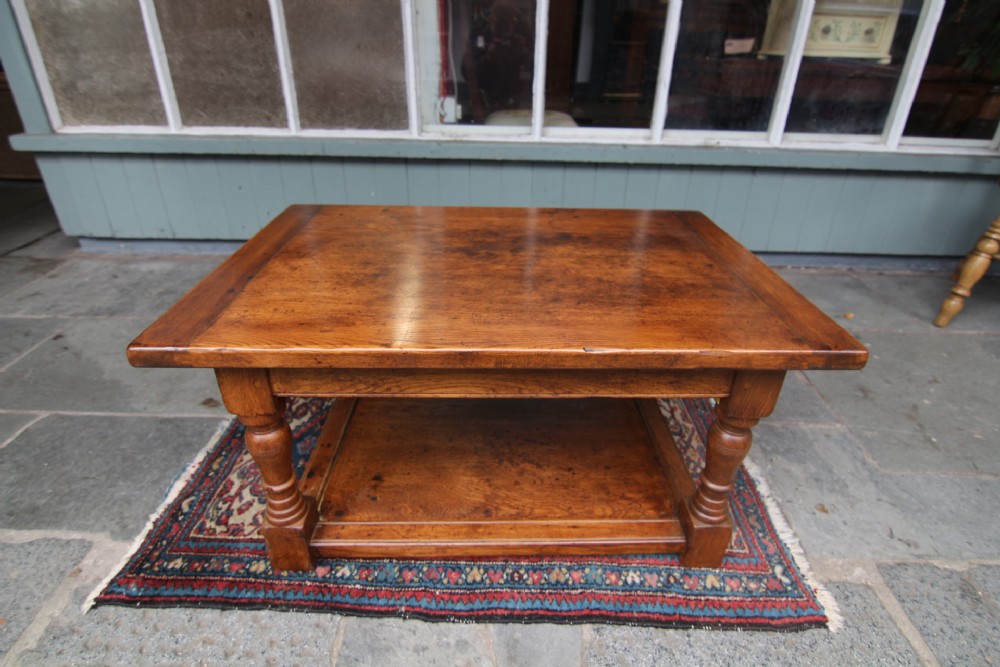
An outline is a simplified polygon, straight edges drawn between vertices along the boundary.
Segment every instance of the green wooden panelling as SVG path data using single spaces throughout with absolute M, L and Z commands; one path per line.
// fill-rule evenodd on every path
M 827 171 L 670 166 L 396 160 L 386 161 L 327 158 L 270 158 L 163 156 L 46 156 L 40 162 L 58 214 L 69 233 L 92 237 L 207 239 L 246 239 L 290 203 L 335 203 L 499 206 L 616 207 L 702 210 L 752 250 L 778 252 L 950 255 L 963 254 L 1000 207 L 1000 191 L 993 178 Z
M 131 200 L 135 203 L 138 222 L 147 235 L 156 236 L 176 236 L 171 224 L 166 203 L 160 185 L 155 163 L 150 156 L 125 156 L 122 160 L 124 172 L 132 195 Z
M 231 227 L 227 210 L 227 201 L 218 169 L 215 159 L 185 160 L 189 189 L 178 192 L 165 193 L 165 196 L 187 196 L 192 198 L 198 214 L 198 226 L 203 238 L 224 239 L 240 238 Z
M 753 172 L 743 169 L 727 169 L 722 173 L 719 183 L 719 188 L 722 195 L 717 198 L 715 212 L 716 218 L 727 232 L 735 237 L 740 237 L 745 221 L 744 211 L 754 179 L 749 175 Z
M 871 178 L 845 178 L 828 233 L 825 245 L 833 253 L 853 253 L 858 230 L 857 222 L 863 220 L 871 198 L 877 193 L 875 186 L 877 179 Z
M 407 165 L 406 173 L 407 183 L 407 190 L 409 194 L 409 203 L 416 205 L 435 205 L 441 201 L 441 185 L 439 171 L 434 164 L 418 162 L 412 162 Z
M 564 165 L 556 163 L 537 163 L 532 166 L 532 196 L 531 205 L 539 207 L 558 207 L 562 205 L 564 193 L 563 186 L 565 170 Z
M 55 210 L 61 226 L 66 233 L 73 236 L 86 235 L 94 235 L 82 221 L 72 195 L 72 188 L 69 177 L 65 174 L 64 161 L 61 157 L 39 156 L 37 162 L 48 192 L 50 200 Z
M 185 192 L 192 193 L 192 188 L 189 178 L 188 167 L 184 158 L 164 156 L 151 159 L 155 167 L 156 177 L 156 184 L 161 193 L 164 204 L 164 211 L 175 238 L 182 239 L 197 236 L 201 227 L 199 209 L 193 197 L 189 195 L 185 197 L 169 196 L 170 193 Z M 50 193 L 53 188 L 49 186 Z
M 598 169 L 596 165 L 586 164 L 566 164 L 563 171 L 563 205 L 585 208 L 594 207 L 594 195 Z
M 280 163 L 280 175 L 282 187 L 285 195 L 285 201 L 307 204 L 319 201 L 316 194 L 310 160 L 306 158 L 281 158 Z
M 342 160 L 335 158 L 317 158 L 310 161 L 310 166 L 313 173 L 313 181 L 316 198 L 316 202 L 347 202 L 347 193 L 345 171 Z
M 127 183 L 117 181 L 109 183 L 102 188 L 97 179 L 98 174 L 110 174 L 108 169 L 95 169 L 93 162 L 109 162 L 113 164 L 121 162 L 119 158 L 110 159 L 98 156 L 92 160 L 88 155 L 63 156 L 61 164 L 72 198 L 72 205 L 76 210 L 78 218 L 77 228 L 83 235 L 98 237 L 112 237 L 116 236 L 111 217 L 104 200 L 107 193 L 114 192 L 124 195 L 127 190 Z M 124 224 L 117 234 L 126 237 L 130 235 L 138 236 L 141 232 L 136 224 L 130 227 Z
M 449 161 L 429 163 L 436 166 L 439 174 L 440 184 L 440 205 L 463 206 L 472 205 L 471 188 L 471 169 L 468 161 Z M 414 163 L 428 164 L 424 161 L 415 161 Z

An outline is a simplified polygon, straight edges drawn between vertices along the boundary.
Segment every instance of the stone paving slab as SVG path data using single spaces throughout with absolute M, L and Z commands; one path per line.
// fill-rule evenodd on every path
M 855 276 L 869 288 L 880 295 L 890 306 L 909 315 L 923 324 L 926 330 L 939 330 L 933 327 L 933 319 L 937 316 L 942 300 L 948 296 L 954 283 L 950 275 L 945 273 L 910 274 L 904 275 L 858 272 Z M 996 331 L 1000 328 L 1000 276 L 987 275 L 973 289 L 973 296 L 967 299 L 963 309 L 943 331 L 949 332 Z
M 11 444 L 0 450 L 0 529 L 50 529 L 109 533 L 117 540 L 131 540 L 139 534 L 151 513 L 158 507 L 172 481 L 205 445 L 220 422 L 212 419 L 76 417 L 53 415 L 26 430 Z
M 346 618 L 344 639 L 336 663 L 340 667 L 410 667 L 416 665 L 423 667 L 448 667 L 488 665 L 493 664 L 486 627 L 475 624 L 454 624 L 395 619 Z
M 845 627 L 837 633 L 821 630 L 787 633 L 721 631 L 703 630 L 670 630 L 607 626 L 593 626 L 592 639 L 586 649 L 585 664 L 594 667 L 663 665 L 701 667 L 705 665 L 743 667 L 748 665 L 831 666 L 830 667 L 920 664 L 910 645 L 887 616 L 874 593 L 866 587 L 846 584 L 829 586 L 847 620 Z
M 928 327 L 928 323 L 890 301 L 884 293 L 872 289 L 852 272 L 828 271 L 781 270 L 781 275 L 795 288 L 844 328 L 854 333 L 865 330 L 925 331 Z
M 0 302 L 7 295 L 12 293 L 38 279 L 54 269 L 58 266 L 59 261 L 52 259 L 41 259 L 26 257 L 0 257 L 0 285 L 4 285 L 4 290 L 0 297 Z
M 816 389 L 802 372 L 794 371 L 787 374 L 778 402 L 772 415 L 768 417 L 768 421 L 782 421 L 836 423 L 839 419 Z
M 756 429 L 751 457 L 760 469 L 810 558 L 883 559 L 941 558 L 955 559 L 990 558 L 1000 552 L 1000 517 L 995 508 L 1000 506 L 1000 478 L 928 477 L 884 474 L 866 462 L 862 448 L 844 426 L 793 424 L 770 425 L 763 421 Z
M 870 348 L 872 355 L 865 369 L 851 372 L 810 372 L 809 379 L 829 404 L 835 405 L 838 414 L 881 467 L 899 472 L 1000 472 L 1000 457 L 995 456 L 995 443 L 1000 441 L 1000 421 L 996 416 L 996 378 L 1000 376 L 1000 335 L 959 335 L 936 332 L 924 334 L 901 334 L 866 332 L 860 337 Z M 906 434 L 891 438 L 879 437 L 884 429 Z
M 76 238 L 67 236 L 61 232 L 56 232 L 38 240 L 30 245 L 10 253 L 9 257 L 22 257 L 44 259 L 59 259 L 64 258 L 80 249 L 80 243 Z
M 0 368 L 7 366 L 20 355 L 45 338 L 56 334 L 61 321 L 54 319 L 22 319 L 0 318 Z
M 880 569 L 889 587 L 936 656 L 942 666 L 981 666 L 996 665 L 1000 660 L 1000 600 L 997 596 L 1000 567 L 980 567 L 967 572 L 959 572 L 916 563 L 915 564 L 883 565 Z
M 212 256 L 177 259 L 109 259 L 105 257 L 75 256 L 63 261 L 61 265 L 31 284 L 9 293 L 0 300 L 0 315 L 87 316 L 134 316 L 152 322 L 225 258 Z
M 229 416 L 221 403 L 214 375 L 210 369 L 142 369 L 129 366 L 125 354 L 126 347 L 145 325 L 145 321 L 123 318 L 62 320 L 57 334 L 0 374 L 0 405 L 7 409 L 67 411 L 134 412 L 150 414 L 200 414 L 223 417 Z M 49 322 L 40 320 L 26 326 L 49 332 Z
M 340 618 L 330 615 L 267 611 L 225 611 L 202 609 L 139 609 L 123 607 L 95 607 L 82 616 L 80 609 L 89 590 L 81 587 L 68 607 L 50 625 L 35 647 L 20 654 L 16 664 L 25 666 L 92 665 L 116 665 L 129 666 L 168 665 L 182 667 L 194 665 L 332 665 L 331 651 Z
M 21 429 L 32 421 L 38 418 L 36 415 L 30 414 L 6 413 L 0 413 L 0 447 L 2 447 Z
M 42 539 L 18 544 L 0 544 L 0 622 L 0 656 L 4 655 L 33 620 L 46 600 L 86 554 L 90 548 L 90 542 L 75 540 Z
M 22 209 L 15 220 L 6 219 L 0 226 L 0 255 L 7 254 L 24 247 L 59 230 L 59 226 L 50 202 L 44 201 L 44 192 L 41 200 L 29 205 Z
M 498 665 L 513 667 L 535 667 L 541 665 L 548 667 L 569 667 L 581 664 L 583 645 L 582 625 L 532 624 L 493 624 L 488 626 L 491 632 Z

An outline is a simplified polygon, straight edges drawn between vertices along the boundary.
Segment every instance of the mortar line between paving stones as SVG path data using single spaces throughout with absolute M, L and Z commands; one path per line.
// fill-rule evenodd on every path
M 42 414 L 36 414 L 33 419 L 32 419 L 24 425 L 16 430 L 13 434 L 2 442 L 0 442 L 0 451 L 10 444 L 18 437 L 28 429 L 38 423 L 49 415 L 44 413 Z
M 23 652 L 35 648 L 49 626 L 70 605 L 74 591 L 88 583 L 95 575 L 100 576 L 100 572 L 91 572 L 87 570 L 99 567 L 101 563 L 101 557 L 106 550 L 124 551 L 128 545 L 111 540 L 93 541 L 91 548 L 78 565 L 68 572 L 57 587 L 43 603 L 31 621 L 0 661 L 0 667 L 15 667 L 18 663 L 18 659 Z
M 593 641 L 593 626 L 590 624 L 584 624 L 581 628 L 581 639 L 580 658 L 579 665 L 586 665 L 586 660 L 589 649 Z
M 493 667 L 499 667 L 499 663 L 496 651 L 495 643 L 491 624 L 479 624 L 479 632 L 485 644 Z
M 343 645 L 345 639 L 347 622 L 348 623 L 350 618 L 346 616 L 341 616 L 334 638 L 331 650 L 331 665 L 334 667 L 337 665 Z
M 869 573 L 870 579 L 869 586 L 875 593 L 883 607 L 903 635 L 911 645 L 924 667 L 941 667 L 939 660 L 925 640 L 887 584 L 876 565 Z
M 6 372 L 7 370 L 43 345 L 51 340 L 49 336 L 47 335 L 40 340 L 30 346 L 22 352 L 14 357 L 11 361 L 0 367 L 0 373 Z
M 20 544 L 38 540 L 47 539 L 87 541 L 95 543 L 120 543 L 111 537 L 110 533 L 104 532 L 97 533 L 82 531 L 54 530 L 44 529 L 0 529 L 0 542 L 11 544 Z
M 60 232 L 60 229 L 55 229 L 44 235 L 26 242 L 21 245 L 11 249 L 3 253 L 0 258 L 4 258 L 9 257 L 13 253 L 26 248 L 34 244 L 42 241 Z

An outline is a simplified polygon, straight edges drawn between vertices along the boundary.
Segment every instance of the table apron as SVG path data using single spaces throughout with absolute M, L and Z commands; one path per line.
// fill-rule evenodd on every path
M 362 396 L 436 397 L 441 398 L 474 397 L 508 398 L 581 397 L 725 397 L 730 393 L 736 371 L 725 369 L 685 370 L 661 369 L 270 369 L 271 391 L 277 395 L 331 397 Z

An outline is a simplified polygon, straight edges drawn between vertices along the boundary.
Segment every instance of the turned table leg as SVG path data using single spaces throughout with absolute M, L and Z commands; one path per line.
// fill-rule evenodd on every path
M 285 401 L 271 393 L 267 371 L 255 369 L 216 369 L 216 375 L 224 403 L 246 428 L 246 447 L 260 470 L 267 503 L 262 531 L 273 568 L 277 570 L 305 570 L 313 568 L 313 559 L 309 549 L 309 540 L 317 519 L 315 502 L 300 492 L 292 461 L 292 435 L 284 416 Z
M 785 373 L 781 371 L 744 371 L 736 374 L 730 395 L 720 401 L 716 409 L 717 419 L 709 431 L 706 446 L 706 463 L 695 495 L 680 506 L 680 516 L 687 538 L 687 547 L 681 562 L 687 567 L 718 567 L 729 544 L 733 528 L 728 499 L 738 471 L 751 445 L 752 439 L 751 429 L 759 420 L 772 412 L 780 391 Z
M 939 327 L 946 327 L 950 322 L 963 308 L 965 298 L 971 295 L 971 290 L 984 276 L 993 258 L 1000 254 L 1000 217 L 998 217 L 981 237 L 975 247 L 963 261 L 960 266 L 957 282 L 951 289 L 951 294 L 942 302 L 939 313 L 933 323 Z

